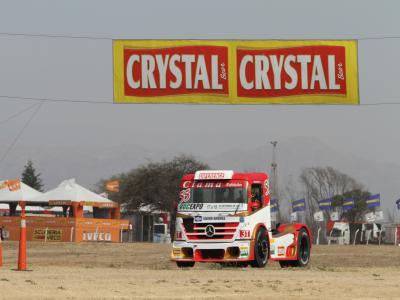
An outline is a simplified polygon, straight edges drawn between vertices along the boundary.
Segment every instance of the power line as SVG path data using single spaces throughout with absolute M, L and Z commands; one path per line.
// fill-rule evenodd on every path
M 74 39 L 100 40 L 106 40 L 121 39 L 119 38 L 108 37 L 102 36 L 79 36 L 64 34 L 58 34 L 34 33 L 20 33 L 4 32 L 0 32 L 0 36 L 5 36 L 28 37 L 51 38 Z M 377 40 L 387 40 L 400 39 L 400 35 L 395 35 L 391 36 L 364 36 L 352 38 L 330 38 L 326 40 L 356 40 L 360 41 Z M 271 37 L 267 39 L 292 40 L 297 38 L 283 38 Z M 304 36 L 299 37 L 302 39 L 308 39 Z M 315 37 L 311 37 L 310 40 L 316 39 Z M 204 39 L 207 40 L 215 40 L 212 38 L 210 39 Z M 191 40 L 200 40 L 195 38 L 194 38 Z M 172 40 L 178 40 L 177 38 Z M 252 38 L 248 40 L 253 40 Z M 324 40 L 324 38 L 321 39 Z M 145 40 L 147 39 L 142 39 Z
M 18 96 L 4 95 L 0 95 L 0 98 L 16 100 L 38 101 L 49 102 L 60 102 L 75 103 L 79 103 L 100 104 L 113 104 L 113 102 L 111 101 L 102 101 L 96 100 L 82 99 L 78 100 L 72 99 L 52 98 L 40 97 L 30 97 Z
M 103 37 L 87 36 L 83 36 L 63 35 L 59 35 L 43 34 L 39 33 L 39 34 L 19 33 L 0 32 L 0 36 L 8 36 L 27 37 L 31 37 L 50 38 L 54 38 L 73 39 L 79 39 L 98 40 L 113 40 L 113 38 L 109 37 Z
M 19 139 L 22 135 L 31 122 L 37 114 L 44 103 L 43 100 L 41 103 L 37 104 L 36 103 L 37 107 L 36 110 L 33 112 L 31 116 L 27 121 L 19 132 L 15 137 L 14 139 L 3 155 L 0 160 L 0 164 L 2 164 L 5 159 L 18 141 Z
M 84 99 L 74 99 L 56 98 L 34 97 L 15 96 L 7 95 L 0 95 L 0 98 L 16 100 L 27 101 L 38 101 L 56 103 L 70 103 L 81 104 L 79 103 L 88 104 L 116 104 L 111 100 L 107 101 Z M 357 105 L 343 104 L 232 104 L 232 106 L 251 106 L 257 105 L 262 106 L 266 105 L 275 106 L 338 106 L 348 107 L 367 106 L 379 106 L 400 105 L 400 102 L 372 102 L 370 103 L 361 103 Z M 214 105 L 229 105 L 229 104 L 195 103 L 156 103 L 158 105 Z M 132 103 L 138 105 L 154 105 L 155 103 L 146 103 Z M 0 121 L 0 123 L 4 121 Z M 25 109 L 28 110 L 29 108 Z
M 1 121 L 0 120 L 0 125 L 6 123 L 11 120 L 17 117 L 27 111 L 28 111 L 37 105 L 37 103 L 34 104 L 21 110 L 7 118 Z

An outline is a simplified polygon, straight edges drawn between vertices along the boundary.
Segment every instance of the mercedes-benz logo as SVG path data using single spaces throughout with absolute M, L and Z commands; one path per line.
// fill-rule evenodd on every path
M 213 225 L 207 225 L 205 229 L 205 233 L 207 237 L 211 237 L 214 236 L 215 232 L 215 229 Z

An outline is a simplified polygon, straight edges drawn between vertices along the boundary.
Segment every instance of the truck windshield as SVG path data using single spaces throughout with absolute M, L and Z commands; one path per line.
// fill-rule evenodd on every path
M 190 194 L 187 193 L 189 189 L 185 189 L 180 192 L 186 191 L 187 198 L 185 202 L 192 203 L 240 203 L 247 204 L 247 192 L 245 188 L 190 188 Z

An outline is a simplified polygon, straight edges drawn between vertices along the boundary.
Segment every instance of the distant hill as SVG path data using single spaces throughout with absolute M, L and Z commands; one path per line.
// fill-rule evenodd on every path
M 105 142 L 104 147 L 86 147 L 82 146 L 70 147 L 37 146 L 35 147 L 19 146 L 10 154 L 0 170 L 0 178 L 14 178 L 19 177 L 24 165 L 28 159 L 32 159 L 37 170 L 42 173 L 42 178 L 45 184 L 45 189 L 53 188 L 64 179 L 75 177 L 79 183 L 90 188 L 98 181 L 111 175 L 126 171 L 146 162 L 171 158 L 182 151 L 171 149 L 156 149 L 150 150 L 140 146 L 129 144 L 116 147 L 108 147 Z M 331 166 L 354 177 L 373 193 L 381 193 L 384 211 L 394 209 L 394 201 L 400 197 L 400 166 L 396 165 L 367 160 L 355 154 L 338 152 L 317 139 L 306 137 L 301 137 L 279 142 L 277 148 L 278 176 L 279 183 L 282 188 L 290 180 L 296 183 L 301 168 L 313 166 Z M 265 171 L 269 172 L 272 154 L 272 146 L 266 143 L 245 148 L 240 145 L 236 148 L 211 156 L 202 156 L 197 153 L 197 158 L 208 163 L 213 169 L 231 169 L 239 171 Z
M 360 156 L 350 153 L 343 153 L 336 151 L 319 140 L 307 137 L 286 140 L 278 143 L 277 150 L 278 176 L 278 182 L 281 187 L 291 180 L 296 182 L 300 173 L 302 167 L 323 166 L 331 166 L 353 177 L 365 186 L 372 193 L 381 193 L 381 197 L 385 214 L 387 209 L 393 210 L 394 206 L 394 201 L 400 197 L 400 166 L 393 164 L 382 163 L 375 161 L 366 160 Z M 217 155 L 208 159 L 209 164 L 218 169 L 227 169 L 257 171 L 270 171 L 270 167 L 272 155 L 272 145 L 266 145 L 255 147 L 251 149 L 233 149 Z

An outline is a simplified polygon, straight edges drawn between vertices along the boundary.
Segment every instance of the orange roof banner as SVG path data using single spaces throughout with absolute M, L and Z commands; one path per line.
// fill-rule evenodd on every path
M 8 180 L 6 183 L 8 187 L 9 191 L 14 192 L 12 191 L 17 191 L 21 189 L 21 183 L 20 179 L 16 179 L 14 180 Z
M 354 105 L 359 104 L 358 79 L 357 40 L 113 40 L 114 84 L 114 103 L 154 103 L 229 104 L 339 104 Z
M 115 193 L 119 192 L 119 181 L 117 180 L 111 180 L 113 181 L 109 181 L 105 182 L 105 189 L 108 191 L 113 192 L 117 192 Z

